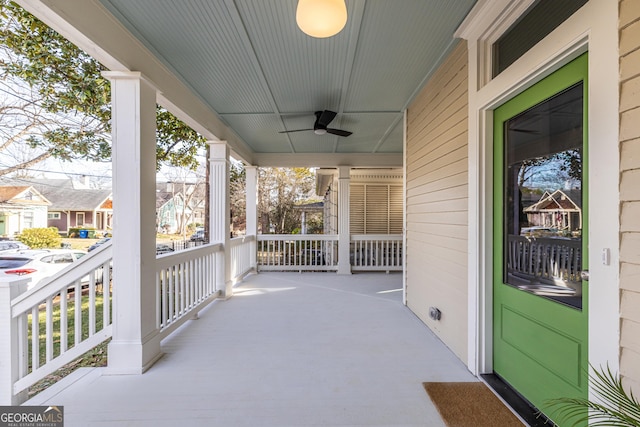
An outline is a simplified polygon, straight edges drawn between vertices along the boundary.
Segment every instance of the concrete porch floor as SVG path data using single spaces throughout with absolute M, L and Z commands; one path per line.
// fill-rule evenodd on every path
M 26 405 L 64 405 L 65 426 L 194 426 L 444 426 L 422 385 L 423 381 L 476 381 L 464 365 L 402 303 L 401 274 L 357 274 L 339 277 L 333 273 L 262 273 L 250 276 L 235 288 L 235 296 L 227 301 L 215 302 L 202 312 L 198 320 L 189 322 L 162 342 L 164 356 L 145 374 L 137 376 L 106 376 L 103 369 L 82 369 L 29 401 Z

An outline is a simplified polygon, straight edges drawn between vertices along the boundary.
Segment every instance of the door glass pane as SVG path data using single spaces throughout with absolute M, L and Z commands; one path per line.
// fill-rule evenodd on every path
M 578 308 L 582 305 L 582 286 L 580 277 L 582 242 L 582 157 L 583 135 L 583 84 L 579 83 L 506 121 L 504 130 L 505 152 L 504 234 L 505 238 L 504 282 L 525 291 Z

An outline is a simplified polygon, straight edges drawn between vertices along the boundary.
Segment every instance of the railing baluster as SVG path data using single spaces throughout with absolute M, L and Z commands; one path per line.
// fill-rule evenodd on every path
M 75 303 L 74 310 L 74 324 L 75 328 L 74 335 L 74 346 L 77 346 L 82 340 L 82 291 L 81 287 L 80 280 L 77 280 L 74 286 L 74 299 Z
M 103 264 L 103 281 L 102 285 L 103 307 L 103 329 L 111 324 L 111 274 L 110 263 L 106 262 L 108 263 Z
M 46 298 L 45 311 L 45 357 L 46 363 L 50 362 L 53 357 L 53 297 Z
M 160 324 L 162 328 L 167 325 L 168 319 L 168 309 L 169 305 L 168 292 L 168 275 L 166 269 L 160 269 L 157 274 L 160 286 L 159 293 L 160 291 L 161 309 L 161 320 Z
M 162 286 L 161 273 L 157 271 L 155 274 L 155 278 L 156 300 L 156 324 L 159 329 L 161 329 L 163 325 L 162 314 L 162 289 L 161 291 Z
M 175 317 L 175 304 L 174 300 L 175 296 L 174 287 L 174 278 L 175 280 L 174 268 L 176 267 L 172 266 L 166 270 L 168 278 L 169 283 L 168 302 L 169 307 L 169 311 L 167 319 L 167 324 L 171 323 Z
M 39 360 L 40 354 L 39 341 L 40 337 L 39 318 L 39 310 L 37 305 L 32 308 L 31 313 L 31 332 L 32 336 L 31 343 L 31 352 L 32 358 L 31 367 L 32 371 L 38 369 L 40 365 Z
M 95 274 L 91 274 L 89 284 L 89 316 L 88 320 L 89 324 L 89 331 L 88 333 L 90 337 L 95 335 L 96 329 L 96 293 Z
M 60 305 L 60 353 L 62 354 L 66 352 L 68 348 L 68 319 L 67 310 L 68 292 L 68 288 L 64 287 L 60 294 L 59 307 Z
M 19 376 L 23 377 L 27 375 L 29 371 L 29 367 L 28 350 L 29 346 L 28 327 L 28 315 L 25 313 L 19 315 L 17 325 L 18 323 L 18 353 L 20 356 L 18 359 L 18 368 Z
M 183 315 L 185 314 L 187 308 L 186 289 L 186 277 L 187 272 L 186 270 L 186 266 L 189 262 L 185 262 L 180 264 L 180 276 L 179 274 L 180 280 L 180 314 Z

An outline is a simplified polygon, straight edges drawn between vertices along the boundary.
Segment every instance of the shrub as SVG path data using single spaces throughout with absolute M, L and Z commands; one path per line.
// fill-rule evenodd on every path
M 61 238 L 56 227 L 51 227 L 47 228 L 35 228 L 25 229 L 16 239 L 34 249 L 39 248 L 59 248 L 61 243 Z

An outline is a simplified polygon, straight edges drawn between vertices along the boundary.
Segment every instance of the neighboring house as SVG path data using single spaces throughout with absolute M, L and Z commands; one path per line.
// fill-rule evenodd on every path
M 158 232 L 170 234 L 181 232 L 183 223 L 185 227 L 191 224 L 204 224 L 204 199 L 199 192 L 201 186 L 199 184 L 185 183 L 165 182 L 156 184 L 156 227 Z
M 0 186 L 0 236 L 5 237 L 12 237 L 16 234 L 21 233 L 24 229 L 38 227 L 47 227 L 47 208 L 51 203 L 32 186 L 24 185 L 20 186 Z
M 529 225 L 554 228 L 561 230 L 573 231 L 582 229 L 582 214 L 580 193 L 574 194 L 569 190 L 564 191 L 559 189 L 550 194 L 546 191 L 538 202 L 524 209 L 524 211 L 527 215 Z
M 184 200 L 181 192 L 174 192 L 174 186 L 170 183 L 158 183 L 156 186 L 156 225 L 157 231 L 167 234 L 174 234 L 179 232 L 180 221 L 184 205 Z M 187 215 L 186 209 L 184 214 Z
M 67 233 L 70 228 L 89 228 L 104 231 L 111 230 L 113 211 L 111 189 L 91 189 L 82 184 L 69 179 L 44 179 L 26 178 L 12 181 L 31 185 L 50 202 L 47 215 L 47 226 L 58 228 L 60 233 Z
M 300 221 L 301 223 L 300 234 L 308 234 L 308 221 L 315 215 L 319 215 L 322 219 L 322 214 L 324 210 L 324 202 L 314 202 L 294 206 L 294 209 L 301 213 L 301 217 Z

